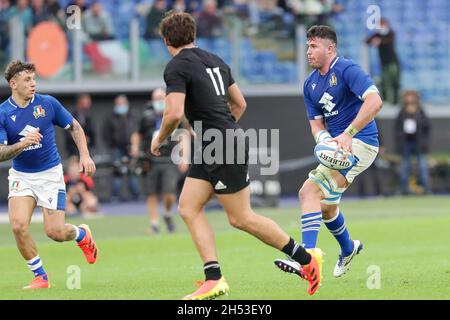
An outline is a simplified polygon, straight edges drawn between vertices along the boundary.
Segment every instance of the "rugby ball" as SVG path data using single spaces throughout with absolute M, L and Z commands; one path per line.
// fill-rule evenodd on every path
M 329 168 L 337 170 L 341 170 L 348 169 L 352 167 L 356 164 L 358 159 L 351 153 L 346 153 L 341 149 L 337 147 L 337 143 L 333 141 L 329 140 L 324 140 L 316 145 L 314 149 L 314 155 L 319 162 L 325 166 Z

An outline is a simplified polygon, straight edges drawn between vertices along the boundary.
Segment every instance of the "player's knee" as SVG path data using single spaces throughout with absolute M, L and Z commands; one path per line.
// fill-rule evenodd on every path
M 180 201 L 179 205 L 178 206 L 178 211 L 183 219 L 184 220 L 188 220 L 192 218 L 196 213 L 194 209 L 189 204 Z
M 328 205 L 322 204 L 321 208 L 323 219 L 328 220 L 333 218 L 336 214 L 337 210 L 337 206 L 335 205 Z
M 19 236 L 28 233 L 28 225 L 26 222 L 18 220 L 12 220 L 11 223 L 12 230 L 15 235 Z
M 301 201 L 309 201 L 314 199 L 317 200 L 321 200 L 321 192 L 319 188 L 313 183 L 308 180 L 307 180 L 300 189 L 298 194 Z
M 63 229 L 57 228 L 53 228 L 51 229 L 47 229 L 46 231 L 46 235 L 51 239 L 57 242 L 61 242 L 65 241 L 65 230 Z
M 234 216 L 230 216 L 228 217 L 229 223 L 231 226 L 240 230 L 246 231 L 250 231 L 251 227 L 253 226 L 252 219 L 252 214 L 247 214 L 249 215 L 241 215 L 238 217 Z

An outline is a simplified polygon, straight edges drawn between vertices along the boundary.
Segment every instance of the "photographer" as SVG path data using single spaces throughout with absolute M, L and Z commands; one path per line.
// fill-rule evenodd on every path
M 134 159 L 141 155 L 142 179 L 142 189 L 146 196 L 150 223 L 149 231 L 154 234 L 159 233 L 159 204 L 161 199 L 164 204 L 164 219 L 168 232 L 175 232 L 175 225 L 172 218 L 173 214 L 172 209 L 176 201 L 176 196 L 177 184 L 180 174 L 186 172 L 188 168 L 188 163 L 181 164 L 177 167 L 172 161 L 171 156 L 172 151 L 178 142 L 169 140 L 166 141 L 161 148 L 161 157 L 153 157 L 150 152 L 150 143 L 153 137 L 158 131 L 161 124 L 165 105 L 165 92 L 161 89 L 155 89 L 152 94 L 152 98 L 149 104 L 146 108 L 140 121 L 138 132 L 133 133 L 131 140 L 131 155 Z

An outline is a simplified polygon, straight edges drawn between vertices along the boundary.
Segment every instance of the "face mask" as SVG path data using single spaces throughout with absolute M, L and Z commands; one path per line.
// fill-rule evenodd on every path
M 161 113 L 164 111 L 165 107 L 165 101 L 163 100 L 159 100 L 161 101 L 154 101 L 152 104 L 155 111 Z
M 184 12 L 185 10 L 185 6 L 183 5 L 175 5 L 177 6 L 173 6 L 175 7 L 173 8 L 175 12 Z
M 385 27 L 378 30 L 378 32 L 379 34 L 384 36 L 388 34 L 390 30 L 388 30 L 390 29 Z
M 127 113 L 128 111 L 128 107 L 129 109 L 128 105 L 116 105 L 114 108 L 114 112 L 119 115 L 123 115 Z

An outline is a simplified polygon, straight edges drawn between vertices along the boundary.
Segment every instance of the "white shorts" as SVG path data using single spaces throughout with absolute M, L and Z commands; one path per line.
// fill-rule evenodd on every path
M 63 169 L 62 164 L 59 165 L 41 172 L 31 173 L 20 172 L 13 169 L 14 168 L 9 169 L 9 174 L 8 178 L 9 182 L 9 192 L 8 199 L 12 197 L 31 196 L 36 200 L 38 206 L 39 206 L 53 210 L 65 210 L 66 204 L 66 188 L 64 180 Z
M 331 173 L 336 170 L 328 168 L 321 164 L 309 173 L 309 179 L 319 186 L 326 198 L 321 201 L 324 204 L 331 204 L 329 205 L 339 204 L 342 193 L 349 187 L 343 188 L 339 188 L 337 182 L 332 177 Z M 378 153 L 379 148 L 365 143 L 358 139 L 353 139 L 352 148 L 353 154 L 360 159 L 357 164 L 349 169 L 345 170 L 338 170 L 346 179 L 349 185 L 353 182 L 354 178 L 360 174 L 369 167 L 374 161 Z

